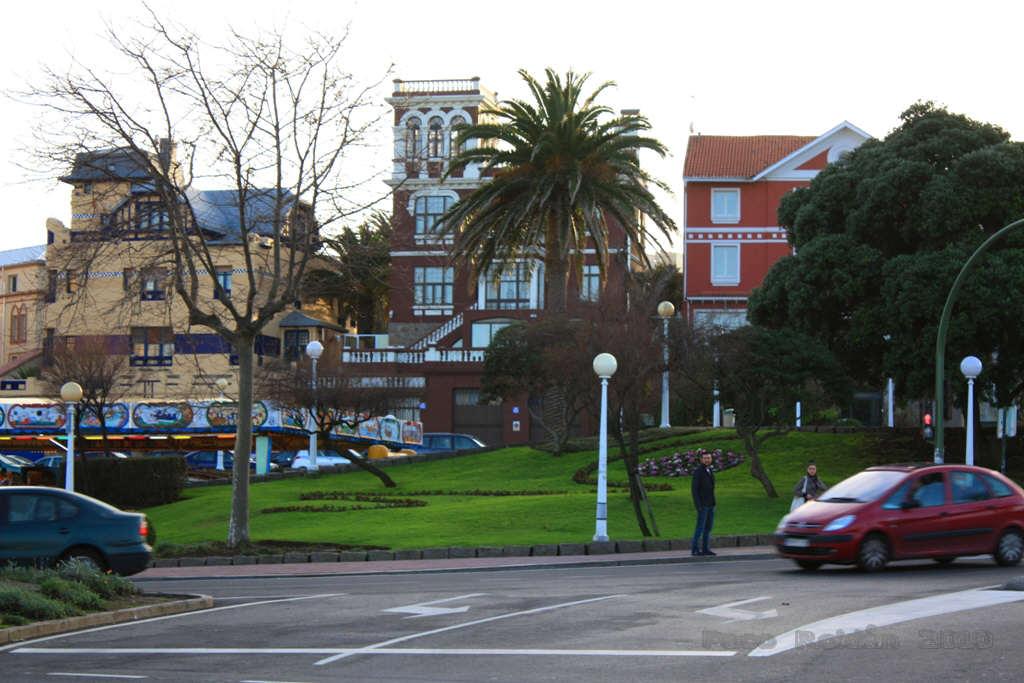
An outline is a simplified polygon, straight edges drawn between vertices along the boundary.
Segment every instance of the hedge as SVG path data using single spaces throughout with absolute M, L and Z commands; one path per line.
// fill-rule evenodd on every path
M 82 461 L 75 459 L 75 486 L 77 491 L 121 508 L 141 508 L 165 504 L 179 500 L 185 481 L 187 467 L 183 457 L 139 457 L 126 459 L 120 458 L 89 458 L 83 466 Z

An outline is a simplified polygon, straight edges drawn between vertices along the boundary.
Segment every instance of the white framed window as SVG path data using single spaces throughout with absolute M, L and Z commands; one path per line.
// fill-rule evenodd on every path
M 439 158 L 443 156 L 444 152 L 444 124 L 441 117 L 435 116 L 428 121 L 427 143 L 428 151 L 429 158 Z
M 694 327 L 699 329 L 728 331 L 747 325 L 747 316 L 746 309 L 696 309 L 693 315 L 693 321 Z
M 467 144 L 457 145 L 455 144 L 461 128 L 466 126 L 467 122 L 465 117 L 461 115 L 456 115 L 451 118 L 449 126 L 450 130 L 450 135 L 449 156 L 455 156 L 460 154 L 466 150 Z
M 738 223 L 740 219 L 740 191 L 737 187 L 727 189 L 712 189 L 711 194 L 711 219 L 712 223 Z
M 454 203 L 453 197 L 446 195 L 426 195 L 415 198 L 414 205 L 415 231 L 416 236 L 433 236 L 441 230 L 440 218 Z
M 404 147 L 405 159 L 411 161 L 419 158 L 420 146 L 420 122 L 418 118 L 412 117 L 407 121 L 404 136 Z
M 531 293 L 532 289 L 532 264 L 524 261 L 519 261 L 506 266 L 499 275 L 491 274 L 486 283 L 484 308 L 491 310 L 517 310 L 533 308 Z
M 511 319 L 487 319 L 473 322 L 471 328 L 471 348 L 487 348 L 498 331 L 518 322 L 517 320 Z
M 599 300 L 600 288 L 600 270 L 598 265 L 584 265 L 580 284 L 580 300 L 583 301 L 595 302 Z
M 414 305 L 420 306 L 429 305 L 452 305 L 453 299 L 454 269 L 450 267 L 414 267 Z
M 713 285 L 737 285 L 740 281 L 740 246 L 737 242 L 728 244 L 711 244 L 711 280 Z

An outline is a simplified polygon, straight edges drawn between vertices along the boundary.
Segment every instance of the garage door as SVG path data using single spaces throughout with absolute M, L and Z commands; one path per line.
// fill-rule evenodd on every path
M 494 445 L 502 445 L 504 441 L 503 435 L 502 404 L 481 404 L 481 395 L 479 389 L 471 388 L 453 390 L 453 432 L 471 434 L 479 439 L 489 446 Z

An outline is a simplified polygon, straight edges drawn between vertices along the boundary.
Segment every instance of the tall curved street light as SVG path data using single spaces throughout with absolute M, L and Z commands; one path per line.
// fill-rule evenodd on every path
M 313 404 L 311 408 L 310 419 L 310 427 L 308 453 L 309 457 L 310 469 L 315 472 L 318 469 L 317 458 L 318 449 L 317 438 L 317 423 L 315 418 L 317 407 L 317 363 L 323 352 L 324 348 L 322 344 L 315 340 L 308 343 L 305 350 L 311 361 L 311 387 L 313 394 Z
M 66 425 L 67 431 L 65 461 L 65 490 L 74 492 L 74 428 L 76 404 L 83 398 L 83 389 L 79 383 L 71 381 L 66 383 L 61 387 L 60 396 L 67 406 Z
M 968 273 L 986 251 L 996 242 L 1015 229 L 1024 225 L 1024 219 L 1018 219 L 1000 229 L 979 246 L 964 264 L 949 291 L 940 319 L 936 339 L 935 366 L 935 407 L 934 411 L 935 433 L 934 463 L 944 463 L 944 369 L 946 341 L 951 313 L 961 287 Z
M 599 466 L 597 492 L 596 525 L 593 541 L 608 541 L 607 526 L 607 393 L 608 381 L 617 370 L 617 361 L 611 353 L 601 353 L 595 357 L 592 364 L 595 373 L 601 380 L 601 398 L 599 440 Z
M 669 348 L 668 344 L 669 328 L 669 321 L 675 312 L 675 307 L 670 301 L 661 301 L 657 307 L 657 315 L 662 318 L 663 328 L 663 360 L 665 367 L 662 374 L 662 387 L 661 420 L 660 428 L 665 429 L 670 428 L 669 381 L 669 371 L 668 367 L 669 359 Z
M 974 465 L 974 439 L 973 431 L 974 413 L 973 409 L 974 391 L 974 381 L 980 374 L 982 370 L 982 363 L 976 356 L 967 356 L 960 362 L 960 370 L 968 382 L 968 392 L 966 418 L 966 465 Z

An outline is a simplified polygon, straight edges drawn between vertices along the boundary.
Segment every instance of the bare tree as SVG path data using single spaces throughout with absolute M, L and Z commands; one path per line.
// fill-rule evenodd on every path
M 128 359 L 121 349 L 112 348 L 105 337 L 79 337 L 74 339 L 62 339 L 55 342 L 52 349 L 45 349 L 44 366 L 40 379 L 46 395 L 59 399 L 61 387 L 67 382 L 75 380 L 82 388 L 82 397 L 78 403 L 74 431 L 79 435 L 82 421 L 91 422 L 90 417 L 97 422 L 100 430 L 104 452 L 110 454 L 107 420 L 109 413 L 117 402 L 123 398 L 125 386 L 122 380 L 128 365 Z M 83 464 L 82 475 L 86 479 L 83 454 L 79 453 Z
M 102 181 L 110 154 L 120 154 L 145 176 L 132 184 L 132 196 L 99 218 L 88 235 L 71 235 L 77 257 L 100 263 L 103 252 L 124 251 L 125 240 L 132 239 L 144 267 L 166 282 L 185 312 L 186 325 L 209 328 L 227 342 L 237 356 L 239 420 L 234 452 L 251 453 L 255 340 L 273 319 L 297 300 L 309 260 L 319 248 L 321 231 L 359 208 L 349 200 L 351 191 L 364 180 L 344 176 L 342 166 L 347 154 L 362 141 L 383 110 L 373 104 L 373 86 L 359 86 L 343 66 L 344 38 L 309 32 L 298 45 L 280 30 L 251 35 L 232 32 L 223 45 L 210 45 L 191 30 L 164 22 L 151 9 L 147 20 L 130 35 L 110 27 L 107 37 L 119 64 L 102 69 L 80 60 L 69 69 L 47 69 L 43 82 L 25 95 L 43 109 L 40 152 L 50 162 L 90 169 Z M 244 544 L 249 538 L 248 457 L 235 459 L 228 545 Z M 217 274 L 226 249 L 242 260 L 244 285 L 227 296 Z
M 352 366 L 341 363 L 339 353 L 330 353 L 330 345 L 318 364 L 315 385 L 313 380 L 310 360 L 304 358 L 297 362 L 278 361 L 265 365 L 257 379 L 262 394 L 269 397 L 286 407 L 304 409 L 309 411 L 318 434 L 318 448 L 327 447 L 332 435 L 339 431 L 356 434 L 361 424 L 372 418 L 385 416 L 398 411 L 408 402 L 421 400 L 421 390 L 398 378 L 373 376 L 355 372 Z M 365 456 L 353 451 L 345 455 L 352 463 L 375 476 L 387 487 L 396 487 L 394 480 Z

